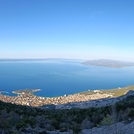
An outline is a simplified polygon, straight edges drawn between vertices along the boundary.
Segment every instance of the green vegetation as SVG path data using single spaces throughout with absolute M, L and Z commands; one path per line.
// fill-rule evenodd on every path
M 12 93 L 17 94 L 24 94 L 22 93 L 28 94 L 32 94 L 34 92 L 40 91 L 40 89 L 25 89 L 21 90 L 17 90 L 12 92 Z
M 88 129 L 97 126 L 104 125 L 108 125 L 121 121 L 126 121 L 124 122 L 133 121 L 134 119 L 134 96 L 130 96 L 125 99 L 117 103 L 113 106 L 109 106 L 98 108 L 96 108 L 78 109 L 79 108 L 62 110 L 60 109 L 42 109 L 16 105 L 2 102 L 0 100 L 0 134 L 3 130 L 7 131 L 11 134 L 15 134 L 22 132 L 28 132 L 43 133 L 47 133 L 47 131 L 51 131 L 58 130 L 61 132 L 72 130 L 74 134 L 78 134 L 82 129 Z

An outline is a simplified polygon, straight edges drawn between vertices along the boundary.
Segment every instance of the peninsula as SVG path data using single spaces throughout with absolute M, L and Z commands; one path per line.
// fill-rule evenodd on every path
M 17 94 L 33 94 L 31 93 L 36 92 L 42 90 L 38 88 L 39 89 L 28 89 L 20 90 L 12 91 L 12 93 Z
M 115 60 L 103 59 L 100 59 L 96 60 L 91 60 L 83 62 L 81 63 L 88 66 L 97 66 L 110 67 L 114 68 L 129 67 L 134 66 L 134 62 L 120 61 Z

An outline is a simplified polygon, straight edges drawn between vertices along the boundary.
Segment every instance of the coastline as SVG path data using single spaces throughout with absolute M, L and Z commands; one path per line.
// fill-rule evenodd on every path
M 12 92 L 19 94 L 16 96 L 8 96 L 0 94 L 0 99 L 1 101 L 19 105 L 23 105 L 35 107 L 48 108 L 52 107 L 58 109 L 64 109 L 64 108 L 68 109 L 76 107 L 81 108 L 85 108 L 95 106 L 109 105 L 113 103 L 117 102 L 118 98 L 124 96 L 129 93 L 130 94 L 134 92 L 134 85 L 132 85 L 122 88 L 119 87 L 115 89 L 107 90 L 89 90 L 87 91 L 74 94 L 67 95 L 55 97 L 43 97 L 34 95 L 33 92 L 40 91 L 40 89 L 33 89 L 27 90 L 29 89 L 21 90 L 14 91 Z M 130 91 L 133 90 L 132 92 Z M 99 104 L 101 105 L 98 105 Z
M 29 89 L 17 90 L 11 92 L 14 94 L 32 94 L 34 92 L 40 91 L 42 89 L 38 88 L 36 89 Z
M 41 92 L 36 92 L 35 94 L 39 96 L 46 97 L 62 96 L 65 94 L 70 95 L 68 94 L 73 94 L 77 93 L 82 92 L 89 89 L 93 90 L 98 89 L 96 90 L 103 89 L 108 89 L 120 86 L 124 86 L 128 85 L 133 84 L 133 81 L 134 77 L 133 72 L 134 68 L 124 68 L 120 69 L 108 68 L 101 67 L 95 66 L 97 67 L 91 66 L 90 67 L 79 63 L 78 64 L 74 64 L 74 62 L 67 64 L 56 64 L 58 63 L 50 64 L 49 63 L 43 64 L 20 64 L 17 62 L 19 64 L 5 64 L 1 65 L 1 69 L 0 73 L 1 73 L 0 79 L 2 82 L 0 89 L 8 91 L 10 96 L 14 96 L 16 94 L 12 94 L 12 90 L 14 90 L 26 88 L 36 88 L 40 87 L 42 89 Z M 64 68 L 64 70 L 63 70 L 59 68 Z M 10 72 L 9 74 L 6 72 Z

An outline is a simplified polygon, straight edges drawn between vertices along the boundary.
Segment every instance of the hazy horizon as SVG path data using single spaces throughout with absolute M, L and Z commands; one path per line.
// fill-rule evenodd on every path
M 100 61 L 108 61 L 123 62 L 127 62 L 134 63 L 134 61 L 124 60 L 110 59 L 76 59 L 62 58 L 0 58 L 0 61 L 12 61 L 13 60 L 20 61 L 18 60 L 23 61 L 28 61 L 26 60 L 31 61 L 29 60 L 33 61 L 37 61 L 35 60 L 40 61 L 40 60 L 43 61 L 41 60 L 46 61 L 65 61 L 63 62 L 68 61 L 66 62 L 71 61 L 79 62 L 83 63 L 81 62 L 91 61 L 95 61 L 95 60 L 99 62 Z
M 44 0 L 46 1 L 41 0 L 35 1 L 37 0 L 11 0 L 0 0 L 0 14 L 1 18 L 0 25 L 1 32 L 0 33 L 0 58 L 18 59 L 33 58 L 31 59 L 42 58 L 52 58 L 75 59 L 89 60 L 100 59 L 108 59 L 124 61 L 134 61 L 134 42 L 133 38 L 134 32 L 134 19 L 133 14 L 134 10 L 133 5 L 134 5 L 134 1 L 120 0 L 114 0 L 110 1 L 104 0 L 72 0 Z

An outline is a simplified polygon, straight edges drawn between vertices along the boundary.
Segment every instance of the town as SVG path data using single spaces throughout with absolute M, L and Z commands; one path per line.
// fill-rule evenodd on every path
M 22 90 L 20 91 L 12 91 L 17 94 L 19 95 L 15 96 L 9 96 L 0 94 L 0 100 L 4 102 L 20 105 L 30 106 L 34 107 L 47 108 L 64 109 L 79 108 L 99 107 L 104 106 L 111 105 L 121 100 L 127 96 L 129 95 L 133 95 L 134 93 L 134 91 L 130 90 L 129 92 L 124 95 L 119 97 L 115 97 L 113 94 L 109 93 L 103 93 L 99 90 L 97 90 L 91 91 L 94 93 L 87 95 L 78 93 L 76 94 L 67 95 L 55 97 L 43 97 L 34 95 L 33 92 L 37 91 L 36 90 L 32 90 L 30 91 L 26 90 Z

